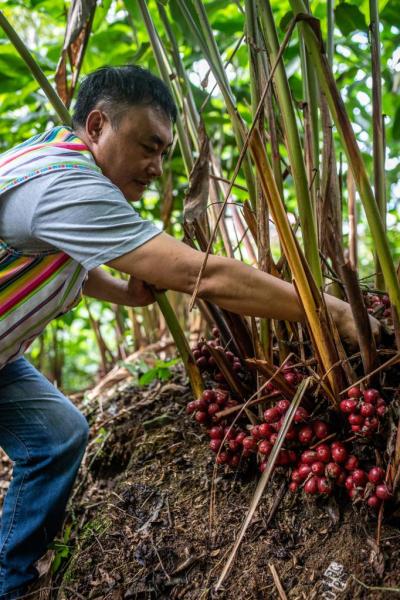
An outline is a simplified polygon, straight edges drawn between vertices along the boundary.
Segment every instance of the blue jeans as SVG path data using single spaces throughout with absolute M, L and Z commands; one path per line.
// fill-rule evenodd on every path
M 86 420 L 69 400 L 22 357 L 0 369 L 0 445 L 14 463 L 12 480 L 5 498 L 0 526 L 0 600 L 15 600 L 26 591 L 27 586 L 38 578 L 38 574 L 34 564 L 43 554 L 61 526 L 67 501 L 87 444 L 88 428 Z

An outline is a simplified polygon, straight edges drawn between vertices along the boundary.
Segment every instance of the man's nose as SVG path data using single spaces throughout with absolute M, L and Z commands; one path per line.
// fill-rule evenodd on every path
M 153 157 L 148 167 L 149 174 L 153 177 L 159 177 L 162 175 L 163 171 L 163 157 L 160 155 Z

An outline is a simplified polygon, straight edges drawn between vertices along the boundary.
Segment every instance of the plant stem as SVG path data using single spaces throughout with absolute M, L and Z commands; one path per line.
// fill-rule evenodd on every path
M 356 182 L 357 188 L 361 198 L 383 272 L 386 287 L 398 321 L 400 314 L 400 286 L 382 220 L 367 174 L 365 166 L 347 113 L 325 53 L 321 51 L 322 43 L 308 23 L 302 22 L 299 27 L 311 54 L 321 87 L 326 95 L 331 113 L 337 128 Z M 290 0 L 293 11 L 296 15 L 306 12 L 306 8 L 302 0 Z
M 386 201 L 385 178 L 385 154 L 384 121 L 382 111 L 381 72 L 380 36 L 379 27 L 379 13 L 377 0 L 369 0 L 370 18 L 371 60 L 372 58 L 372 91 L 373 121 L 373 151 L 374 173 L 374 189 L 376 202 L 378 206 L 384 227 L 386 231 Z M 383 289 L 384 282 L 378 258 L 375 256 L 375 269 L 376 273 L 375 282 L 375 286 L 379 289 Z
M 322 272 L 320 263 L 316 227 L 316 221 L 308 185 L 301 144 L 296 121 L 292 98 L 283 63 L 281 59 L 274 76 L 274 80 L 285 133 L 285 139 L 295 186 L 301 225 L 305 256 L 318 287 L 321 288 L 323 284 Z M 264 30 L 264 36 L 271 63 L 275 63 L 279 49 L 279 43 L 271 7 L 269 0 L 265 0 L 259 7 L 259 12 Z

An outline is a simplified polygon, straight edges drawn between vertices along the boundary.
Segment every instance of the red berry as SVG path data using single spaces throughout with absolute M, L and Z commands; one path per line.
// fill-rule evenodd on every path
M 266 423 L 263 423 L 259 425 L 259 432 L 261 437 L 266 437 L 272 434 L 273 432 L 273 430 L 270 425 Z
M 264 440 L 259 443 L 258 450 L 261 454 L 269 455 L 272 449 L 272 445 L 269 441 L 265 440 Z
M 293 450 L 289 450 L 288 453 L 290 461 L 290 462 L 294 463 L 297 462 L 297 455 L 295 451 Z
M 305 450 L 301 455 L 301 459 L 300 457 L 301 462 L 307 464 L 311 464 L 317 460 L 318 458 L 317 452 L 313 450 Z
M 230 362 L 234 362 L 235 358 L 235 356 L 232 352 L 228 351 L 227 350 L 225 354 L 226 356 L 229 360 Z
M 212 330 L 212 335 L 216 338 L 218 338 L 220 336 L 220 332 L 218 328 L 217 327 L 213 327 Z
M 305 483 L 304 488 L 305 493 L 310 494 L 316 494 L 318 490 L 318 477 L 314 476 L 313 476 Z
M 292 493 L 296 492 L 298 488 L 298 484 L 296 482 L 292 481 L 289 485 L 289 489 Z
M 376 411 L 374 405 L 373 405 L 369 403 L 362 403 L 360 409 L 360 414 L 364 417 L 371 417 L 374 415 Z
M 352 476 L 348 476 L 345 481 L 345 485 L 346 489 L 350 491 L 351 490 L 354 488 L 354 484 Z
M 275 443 L 278 438 L 278 433 L 274 433 L 270 435 L 269 441 L 272 443 L 270 444 L 275 444 Z
M 224 436 L 226 436 L 227 440 L 235 440 L 238 433 L 237 429 L 235 427 L 229 426 L 225 426 L 224 429 Z
M 368 478 L 370 482 L 374 484 L 378 484 L 382 482 L 383 481 L 385 476 L 385 472 L 382 468 L 375 466 L 370 469 L 370 470 L 368 474 Z
M 311 472 L 311 465 L 302 463 L 303 464 L 300 464 L 297 470 L 302 480 L 305 480 L 307 477 Z
M 229 457 L 228 464 L 232 467 L 234 468 L 238 466 L 240 461 L 240 456 L 237 454 L 233 454 L 233 455 Z
M 222 441 L 221 439 L 216 439 L 216 438 L 210 440 L 209 445 L 210 449 L 214 452 L 218 452 L 219 449 L 221 445 Z
M 374 404 L 377 400 L 379 396 L 379 391 L 375 389 L 371 388 L 364 390 L 363 394 L 365 402 Z
M 235 440 L 229 440 L 228 444 L 229 448 L 232 452 L 238 452 L 238 451 L 240 448 L 240 444 Z
M 215 399 L 215 394 L 213 390 L 210 390 L 208 389 L 203 392 L 202 397 L 207 403 L 213 402 Z
M 345 469 L 349 471 L 353 471 L 358 468 L 359 461 L 357 457 L 353 455 L 349 455 L 345 464 Z
M 353 481 L 356 486 L 360 487 L 364 487 L 367 483 L 368 479 L 366 472 L 361 469 L 355 469 L 352 474 Z
M 363 395 L 361 390 L 359 387 L 355 386 L 352 386 L 347 392 L 349 398 L 359 398 Z
M 372 419 L 366 419 L 365 422 L 365 426 L 366 426 L 373 431 L 375 431 L 378 429 L 379 425 L 379 420 L 375 417 L 370 418 Z
M 225 405 L 225 404 L 229 397 L 229 393 L 227 391 L 218 389 L 215 393 L 215 400 L 218 405 L 221 406 Z
M 309 426 L 304 426 L 299 430 L 298 434 L 298 438 L 301 444 L 307 445 L 310 444 L 314 436 L 313 429 Z
M 365 420 L 363 416 L 359 414 L 352 413 L 348 416 L 348 420 L 351 425 L 363 426 Z
M 331 455 L 330 447 L 326 444 L 321 444 L 315 448 L 319 460 L 326 463 L 330 461 Z
M 241 370 L 242 367 L 240 362 L 238 361 L 234 361 L 232 365 L 233 370 L 237 372 Z
M 254 425 L 253 427 L 252 425 L 250 432 L 251 430 L 251 435 L 255 438 L 259 438 L 261 437 L 260 432 L 259 426 L 258 425 Z
M 318 477 L 318 489 L 319 493 L 326 495 L 330 495 L 332 494 L 333 488 L 332 484 L 328 479 L 324 477 L 320 477 L 319 479 Z
M 338 443 L 336 446 L 332 447 L 332 452 L 331 450 L 333 460 L 338 463 L 342 463 L 346 461 L 348 455 L 347 450 L 343 444 Z
M 216 462 L 219 464 L 224 464 L 228 462 L 229 458 L 229 456 L 227 452 L 221 452 L 217 455 L 216 460 Z
M 244 438 L 242 444 L 244 449 L 250 450 L 254 450 L 257 448 L 257 444 L 255 439 L 251 436 L 248 436 Z
M 204 398 L 202 397 L 199 398 L 199 399 L 195 401 L 196 403 L 196 408 L 201 411 L 206 411 L 208 407 L 208 405 Z
M 284 373 L 284 377 L 286 381 L 289 385 L 296 385 L 297 381 L 297 379 L 296 375 L 293 371 L 289 371 L 289 372 Z
M 376 510 L 377 509 L 378 509 L 381 503 L 381 501 L 376 495 L 371 495 L 368 499 L 367 501 L 367 505 L 371 508 Z
M 242 444 L 244 439 L 246 438 L 246 433 L 244 432 L 239 432 L 236 437 L 235 440 L 240 444 Z
M 201 423 L 205 423 L 206 422 L 208 417 L 207 413 L 206 413 L 202 411 L 197 411 L 195 414 L 195 418 L 197 422 Z
M 294 417 L 294 421 L 295 423 L 299 423 L 306 420 L 309 416 L 307 410 L 302 407 L 299 407 L 295 412 Z
M 385 400 L 381 397 L 379 397 L 376 402 L 376 406 L 378 407 L 381 406 L 385 406 Z
M 287 450 L 283 449 L 281 449 L 278 455 L 277 459 L 276 464 L 282 466 L 286 466 L 290 464 L 290 460 L 289 455 Z
M 326 466 L 326 472 L 327 476 L 336 480 L 343 472 L 342 469 L 337 463 L 333 462 L 329 462 Z
M 196 410 L 197 406 L 196 401 L 192 401 L 188 403 L 186 407 L 186 411 L 188 414 L 192 414 Z
M 206 357 L 204 356 L 200 356 L 200 357 L 196 359 L 196 363 L 199 368 L 201 369 L 207 366 L 208 362 Z
M 213 426 L 209 431 L 209 437 L 213 439 L 222 439 L 224 436 L 224 431 L 222 427 L 220 426 Z
M 290 404 L 289 400 L 285 399 L 281 399 L 283 400 L 278 401 L 276 405 L 276 407 L 279 411 L 282 414 L 286 413 L 290 405 Z
M 376 486 L 375 493 L 378 498 L 385 501 L 386 500 L 390 499 L 392 495 L 392 493 L 389 489 L 386 484 L 383 483 Z
M 386 406 L 381 405 L 376 408 L 376 411 L 379 417 L 381 418 L 385 415 L 386 411 Z
M 213 415 L 220 411 L 220 406 L 216 403 L 210 403 L 208 407 L 208 413 L 209 415 Z
M 323 421 L 319 420 L 318 420 L 313 423 L 313 429 L 317 439 L 322 439 L 326 438 L 329 432 L 328 424 Z
M 268 409 L 264 411 L 264 419 L 266 423 L 274 423 L 278 421 L 280 419 L 281 415 L 280 411 L 275 407 Z
M 359 425 L 352 425 L 351 428 L 352 432 L 355 433 L 360 433 L 362 429 L 363 428 Z
M 311 466 L 311 470 L 313 474 L 318 475 L 323 475 L 325 470 L 325 466 L 323 462 L 317 461 L 318 462 L 314 462 Z
M 267 464 L 267 461 L 262 461 L 259 466 L 260 473 L 261 471 L 262 473 L 265 469 Z
M 214 376 L 215 381 L 217 381 L 219 383 L 225 383 L 225 381 L 226 381 L 224 376 L 221 372 L 217 372 Z
M 294 426 L 290 426 L 285 437 L 286 440 L 291 441 L 297 439 L 297 431 Z
M 357 401 L 353 399 L 343 399 L 340 404 L 340 408 L 342 412 L 348 414 L 353 413 L 357 406 Z

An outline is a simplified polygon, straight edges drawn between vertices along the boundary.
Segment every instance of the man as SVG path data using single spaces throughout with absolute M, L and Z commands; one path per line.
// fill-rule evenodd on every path
M 148 284 L 192 294 L 203 259 L 203 254 L 181 243 L 140 218 L 129 203 L 138 200 L 151 182 L 161 175 L 163 158 L 172 144 L 172 127 L 177 110 L 166 86 L 149 72 L 133 65 L 119 68 L 103 68 L 88 76 L 81 85 L 75 108 L 73 131 L 60 127 L 38 136 L 0 156 L 0 284 L 0 445 L 14 462 L 13 478 L 4 502 L 0 534 L 0 600 L 15 600 L 38 578 L 34 564 L 43 554 L 60 526 L 68 497 L 86 445 L 88 430 L 86 421 L 73 405 L 20 355 L 51 319 L 70 308 L 84 284 L 84 294 L 128 306 L 144 306 L 154 301 Z M 304 316 L 293 286 L 232 259 L 210 255 L 198 295 L 234 312 L 277 319 L 302 320 Z M 327 295 L 327 304 L 341 333 L 351 341 L 355 340 L 354 324 L 347 304 Z M 113 278 L 99 267 L 104 263 L 131 276 L 129 282 Z

